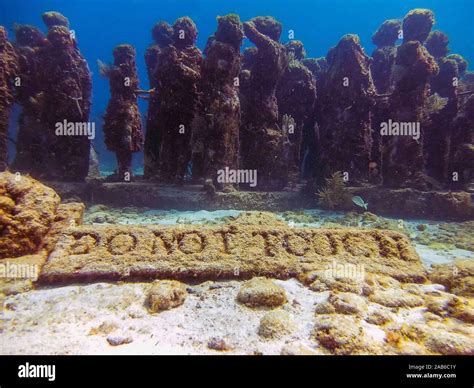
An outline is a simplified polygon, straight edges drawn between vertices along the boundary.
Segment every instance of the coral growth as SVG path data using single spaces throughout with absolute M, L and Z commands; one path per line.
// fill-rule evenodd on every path
M 17 257 L 22 255 L 36 253 L 40 247 L 55 218 L 56 211 L 60 201 L 59 196 L 50 188 L 28 177 L 4 172 L 0 176 L 0 242 L 0 259 L 11 257 Z
M 345 182 L 342 173 L 339 171 L 335 171 L 331 177 L 326 179 L 326 183 L 324 187 L 317 193 L 318 200 L 320 205 L 324 208 L 333 210 L 345 205 L 350 200 L 350 196 L 345 186 Z

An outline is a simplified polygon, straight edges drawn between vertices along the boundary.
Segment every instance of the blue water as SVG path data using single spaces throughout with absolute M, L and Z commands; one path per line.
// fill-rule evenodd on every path
M 474 33 L 472 27 L 474 11 L 474 0 L 202 0 L 0 0 L 0 25 L 6 26 L 13 37 L 13 23 L 32 24 L 45 30 L 41 17 L 42 12 L 56 10 L 68 17 L 77 37 L 80 49 L 87 60 L 93 75 L 93 104 L 91 117 L 98 129 L 95 145 L 100 154 L 102 169 L 113 170 L 115 161 L 113 155 L 105 150 L 101 129 L 101 119 L 107 105 L 109 96 L 108 81 L 99 76 L 96 60 L 111 61 L 112 50 L 117 44 L 126 43 L 134 45 L 138 54 L 137 62 L 142 88 L 149 87 L 143 55 L 151 40 L 151 28 L 158 20 L 165 20 L 171 23 L 180 16 L 190 16 L 195 22 L 199 30 L 198 46 L 203 49 L 208 37 L 215 31 L 217 14 L 238 13 L 243 21 L 261 15 L 272 15 L 283 23 L 282 42 L 288 41 L 288 30 L 295 31 L 295 38 L 304 42 L 308 57 L 324 56 L 331 47 L 346 33 L 357 33 L 369 55 L 374 48 L 371 42 L 371 35 L 385 19 L 401 18 L 412 8 L 428 8 L 434 11 L 437 21 L 435 28 L 446 32 L 450 38 L 451 52 L 463 55 L 472 64 L 474 60 Z M 142 166 L 142 155 L 136 155 L 134 161 L 135 167 Z M 146 102 L 141 101 L 140 106 L 144 118 L 146 110 Z

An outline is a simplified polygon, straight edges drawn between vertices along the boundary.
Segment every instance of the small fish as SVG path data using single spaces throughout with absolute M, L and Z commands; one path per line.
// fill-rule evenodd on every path
M 352 197 L 352 202 L 358 206 L 363 208 L 367 211 L 368 203 L 364 202 L 364 200 L 359 196 L 356 196 Z

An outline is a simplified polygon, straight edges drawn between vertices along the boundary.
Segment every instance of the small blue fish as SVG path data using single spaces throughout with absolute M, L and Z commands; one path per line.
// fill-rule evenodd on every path
M 359 196 L 356 196 L 352 197 L 352 202 L 358 206 L 363 208 L 367 211 L 368 203 L 364 202 L 364 200 Z

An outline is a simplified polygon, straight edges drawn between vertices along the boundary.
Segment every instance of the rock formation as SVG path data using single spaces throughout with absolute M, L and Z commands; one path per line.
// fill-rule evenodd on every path
M 151 178 L 158 176 L 159 166 L 159 159 L 160 139 L 159 126 L 158 122 L 159 118 L 159 111 L 160 97 L 157 92 L 160 88 L 159 83 L 160 81 L 157 76 L 158 57 L 162 49 L 172 44 L 173 29 L 168 23 L 163 21 L 158 23 L 153 27 L 152 36 L 154 43 L 147 48 L 145 55 L 145 59 L 150 87 L 152 91 L 150 95 L 146 121 L 146 134 L 144 148 L 145 153 L 144 158 L 144 177 Z
M 44 93 L 42 120 L 46 134 L 48 147 L 46 151 L 47 159 L 44 167 L 43 176 L 48 179 L 71 180 L 83 180 L 87 175 L 89 163 L 90 141 L 90 133 L 87 129 L 91 102 L 91 75 L 87 63 L 77 48 L 75 39 L 68 28 L 64 26 L 64 20 L 57 17 L 47 19 L 50 27 L 47 35 L 48 43 L 40 52 L 41 69 L 42 89 Z
M 285 48 L 279 41 L 282 28 L 280 23 L 271 17 L 258 17 L 244 23 L 245 35 L 256 45 L 257 49 L 253 57 L 248 82 L 249 87 L 244 89 L 247 92 L 245 96 L 245 113 L 240 136 L 242 168 L 258 171 L 258 189 L 280 189 L 284 187 L 288 180 L 289 163 L 290 157 L 288 136 L 280 126 L 276 93 L 277 85 L 287 65 L 288 59 Z
M 212 179 L 216 187 L 231 186 L 231 182 L 224 182 L 218 181 L 218 171 L 226 168 L 236 171 L 239 167 L 239 139 L 240 117 L 240 104 L 238 92 L 240 65 L 240 48 L 244 35 L 242 25 L 238 16 L 232 14 L 217 18 L 218 26 L 216 33 L 208 39 L 204 52 L 205 56 L 202 66 L 202 78 L 200 86 L 200 93 L 202 93 L 201 108 L 193 130 L 193 144 L 195 148 L 193 158 L 193 176 L 198 176 L 199 156 L 203 159 L 201 170 L 204 178 Z
M 10 112 L 14 101 L 14 78 L 18 71 L 18 58 L 12 44 L 8 41 L 7 30 L 2 26 L 0 26 L 0 171 L 4 171 L 6 169 L 8 160 L 8 132 Z
M 197 29 L 193 21 L 188 16 L 176 20 L 173 26 L 173 44 L 163 48 L 159 54 L 157 60 L 156 77 L 160 80 L 157 91 L 160 100 L 156 121 L 160 135 L 159 168 L 159 175 L 161 180 L 169 182 L 183 183 L 191 156 L 192 121 L 194 117 L 198 94 L 197 86 L 201 76 L 202 53 L 195 45 L 197 36 Z
M 104 118 L 104 124 L 103 128 L 105 137 L 105 142 L 108 149 L 116 154 L 118 167 L 117 174 L 117 179 L 121 181 L 130 179 L 132 172 L 131 164 L 132 160 L 132 153 L 140 151 L 142 147 L 143 139 L 141 128 L 141 116 L 138 108 L 137 99 L 137 91 L 139 87 L 139 83 L 135 61 L 136 53 L 134 48 L 129 45 L 119 45 L 113 50 L 114 62 L 112 66 L 106 70 L 106 74 L 109 79 L 111 97 Z
M 355 35 L 346 35 L 340 41 L 338 45 L 330 50 L 327 55 L 328 71 L 319 100 L 321 123 L 321 157 L 320 174 L 326 177 L 338 170 L 347 173 L 350 184 L 360 183 L 368 179 L 368 174 L 372 143 L 371 128 L 371 111 L 374 103 L 375 89 L 370 72 L 370 59 L 361 47 L 359 38 Z

